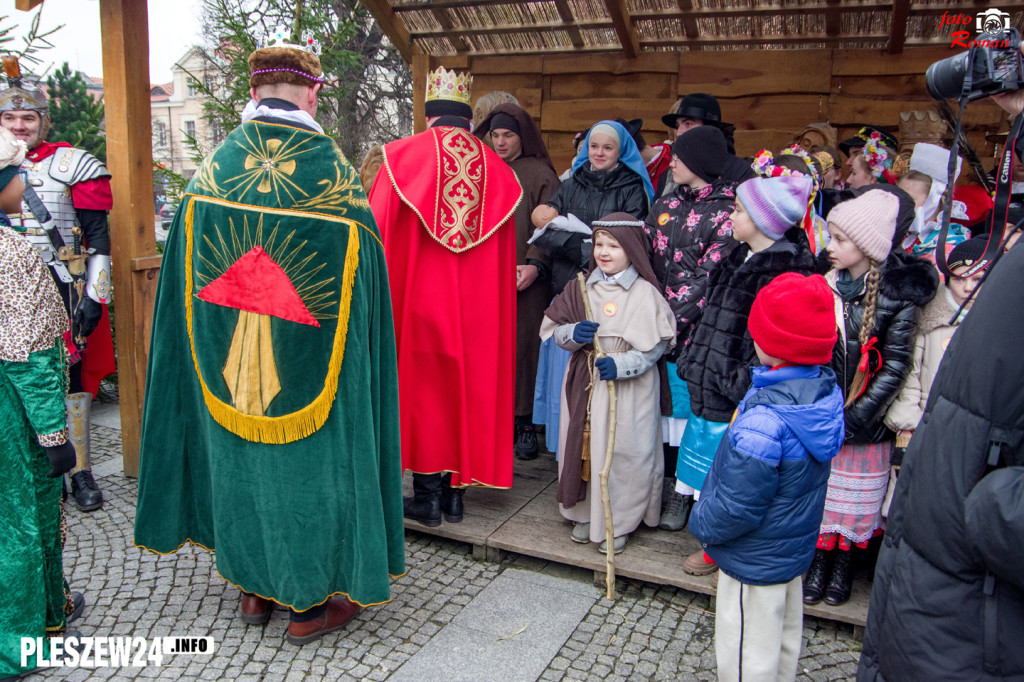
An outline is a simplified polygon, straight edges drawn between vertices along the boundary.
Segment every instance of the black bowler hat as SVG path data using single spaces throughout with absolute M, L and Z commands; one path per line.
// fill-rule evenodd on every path
M 674 114 L 669 114 L 662 117 L 662 121 L 668 128 L 675 129 L 678 124 L 678 119 L 682 117 L 697 119 L 707 123 L 718 125 L 722 125 L 721 110 L 719 104 L 713 96 L 705 93 L 693 93 L 685 96 Z
M 874 126 L 863 126 L 855 136 L 839 143 L 839 148 L 845 155 L 849 157 L 851 148 L 861 148 L 865 146 L 872 133 L 879 133 L 882 143 L 894 151 L 898 149 L 898 143 L 895 137 L 881 128 Z

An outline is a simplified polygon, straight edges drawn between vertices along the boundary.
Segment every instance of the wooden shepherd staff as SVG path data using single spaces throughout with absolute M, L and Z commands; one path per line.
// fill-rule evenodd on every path
M 612 511 L 610 501 L 609 480 L 616 430 L 616 409 L 617 403 L 615 387 L 615 381 L 611 379 L 608 383 L 609 401 L 609 430 L 604 463 L 599 475 L 601 490 L 601 494 L 606 530 L 606 597 L 610 600 L 615 601 L 615 584 L 614 533 Z M 595 321 L 590 302 L 583 273 L 578 273 L 577 278 L 586 316 L 589 321 Z M 595 334 L 593 343 L 598 359 L 607 355 L 602 351 L 597 334 Z

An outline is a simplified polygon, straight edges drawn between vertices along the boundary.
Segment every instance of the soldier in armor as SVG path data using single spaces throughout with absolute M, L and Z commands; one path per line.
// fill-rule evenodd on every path
M 106 305 L 111 296 L 110 243 L 107 212 L 112 206 L 110 175 L 103 163 L 91 154 L 64 143 L 45 143 L 50 121 L 46 95 L 40 88 L 22 81 L 17 59 L 7 56 L 2 60 L 7 79 L 0 83 L 0 124 L 26 143 L 29 151 L 21 167 L 28 174 L 21 214 L 9 215 L 14 225 L 22 229 L 49 268 L 68 312 L 71 330 L 64 336 L 70 359 L 70 383 L 67 401 L 69 435 L 77 453 L 77 463 L 70 473 L 72 494 L 81 511 L 100 509 L 103 499 L 90 470 L 89 409 L 101 379 L 114 370 L 112 341 Z

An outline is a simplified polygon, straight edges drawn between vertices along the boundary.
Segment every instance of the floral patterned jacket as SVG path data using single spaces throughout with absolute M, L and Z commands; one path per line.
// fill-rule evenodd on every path
M 717 180 L 696 192 L 685 186 L 676 188 L 673 193 L 658 200 L 648 214 L 644 227 L 652 245 L 652 263 L 663 294 L 672 308 L 677 321 L 677 342 L 674 352 L 677 356 L 700 318 L 705 301 L 709 274 L 738 244 L 732 237 L 731 215 L 735 201 L 735 183 Z

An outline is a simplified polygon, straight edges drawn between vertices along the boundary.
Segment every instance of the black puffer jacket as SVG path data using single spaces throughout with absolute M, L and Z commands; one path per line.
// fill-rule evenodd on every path
M 1024 472 L 1024 325 L 1024 247 L 1016 246 L 995 265 L 970 312 L 953 337 L 930 392 L 925 414 L 909 445 L 899 477 L 876 570 L 858 676 L 860 682 L 930 680 L 948 682 L 1024 680 Z M 994 471 L 986 464 L 993 453 L 1002 460 Z
M 780 274 L 793 271 L 807 276 L 814 272 L 814 259 L 802 229 L 794 229 L 766 250 L 746 258 L 751 249 L 742 243 L 710 274 L 707 302 L 699 322 L 677 362 L 679 376 L 687 382 L 693 413 L 710 421 L 727 422 L 751 385 L 750 368 L 759 364 L 748 328 L 749 314 L 758 291 Z
M 644 220 L 648 214 L 649 204 L 643 181 L 638 175 L 627 166 L 621 163 L 610 171 L 592 171 L 589 163 L 584 163 L 569 179 L 562 183 L 558 191 L 547 204 L 558 210 L 559 215 L 573 214 L 587 225 L 611 213 L 624 212 L 634 216 L 639 220 Z
M 643 226 L 653 245 L 652 263 L 662 291 L 677 319 L 677 345 L 665 355 L 668 360 L 675 361 L 681 347 L 689 337 L 693 327 L 699 320 L 705 301 L 709 274 L 731 253 L 738 243 L 732 238 L 730 216 L 735 204 L 734 184 L 719 179 L 697 192 L 685 186 L 677 187 L 672 194 L 657 201 Z
M 612 170 L 603 172 L 590 170 L 590 163 L 585 163 L 570 178 L 563 182 L 554 196 L 547 203 L 564 216 L 571 213 L 589 226 L 596 220 L 615 212 L 625 212 L 643 221 L 648 214 L 649 204 L 643 180 L 627 166 L 621 163 Z M 552 232 L 536 243 L 552 257 L 551 287 L 553 292 L 558 293 L 576 273 L 586 268 L 590 260 L 591 244 L 584 244 L 584 235 L 576 233 Z
M 897 396 L 913 363 L 918 311 L 934 297 L 938 284 L 938 273 L 929 262 L 896 249 L 882 265 L 872 336 L 878 339 L 877 348 L 881 353 L 870 353 L 871 377 L 864 393 L 845 410 L 847 443 L 856 444 L 876 443 L 892 439 L 895 435 L 882 423 L 886 412 Z M 845 321 L 845 338 L 841 332 L 833 356 L 832 367 L 836 374 L 845 397 L 856 372 L 861 353 L 859 338 L 864 312 L 863 295 L 852 303 L 844 303 L 835 290 L 836 273 L 832 271 L 825 276 L 842 308 Z

